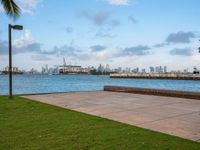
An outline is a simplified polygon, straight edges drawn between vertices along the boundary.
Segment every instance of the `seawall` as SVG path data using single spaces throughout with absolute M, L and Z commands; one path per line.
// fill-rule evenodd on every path
M 128 74 L 122 73 L 118 73 L 120 74 L 110 74 L 110 78 L 132 78 L 141 79 L 139 78 L 144 79 L 163 79 L 178 80 L 200 80 L 200 74 L 174 74 L 168 73 L 164 74 L 163 72 L 163 74 L 145 73 L 137 73 L 139 74 L 133 73 Z
M 184 98 L 200 100 L 200 92 L 185 91 L 171 90 L 158 89 L 142 88 L 129 87 L 115 86 L 104 86 L 104 91 L 117 92 L 131 93 L 135 94 L 150 95 L 160 96 L 173 97 Z

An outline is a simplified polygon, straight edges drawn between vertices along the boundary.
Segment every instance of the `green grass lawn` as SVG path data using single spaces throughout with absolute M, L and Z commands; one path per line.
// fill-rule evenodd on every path
M 54 150 L 79 149 L 83 150 L 89 149 L 116 150 L 122 150 L 126 149 L 135 150 L 139 149 L 142 150 L 150 149 L 155 150 L 200 150 L 200 143 L 195 142 L 147 130 L 124 124 L 109 120 L 80 113 L 45 104 L 28 100 L 16 96 L 13 100 L 10 100 L 6 97 L 0 95 L 0 150 Z

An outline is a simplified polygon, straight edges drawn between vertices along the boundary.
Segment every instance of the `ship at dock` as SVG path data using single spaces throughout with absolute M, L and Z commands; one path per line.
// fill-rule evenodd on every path
M 12 69 L 12 74 L 20 75 L 24 73 L 21 71 L 16 67 L 12 67 L 11 71 Z M 0 74 L 9 74 L 9 67 L 5 67 L 4 69 L 3 67 L 3 70 Z
M 63 65 L 60 65 L 59 68 L 59 74 L 69 75 L 72 74 L 76 75 L 77 74 L 90 74 L 91 72 L 91 70 L 87 68 L 82 68 L 82 66 L 76 65 L 71 65 L 66 63 L 65 58 L 63 58 Z

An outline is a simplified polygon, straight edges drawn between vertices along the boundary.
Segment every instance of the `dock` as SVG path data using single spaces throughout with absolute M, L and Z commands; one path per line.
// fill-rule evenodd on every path
M 181 74 L 169 73 L 116 73 L 114 74 L 110 74 L 110 78 L 127 78 L 144 79 L 161 79 L 178 80 L 200 80 L 200 74 L 195 74 L 189 73 L 191 74 L 187 74 L 179 73 Z

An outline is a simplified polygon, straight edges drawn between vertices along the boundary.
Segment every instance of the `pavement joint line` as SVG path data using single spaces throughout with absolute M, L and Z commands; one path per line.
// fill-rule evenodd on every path
M 173 116 L 169 117 L 166 117 L 162 119 L 157 119 L 153 121 L 150 121 L 145 123 L 137 124 L 138 125 L 142 125 L 147 123 L 151 123 L 164 120 L 173 118 L 182 116 L 187 115 L 198 113 L 200 112 L 200 111 L 194 111 L 196 112 L 187 113 Z M 186 120 L 186 122 L 187 122 L 187 121 Z
M 143 123 L 132 123 L 135 125 L 143 125 L 149 123 L 151 123 L 164 120 L 169 119 L 176 117 L 187 115 L 196 113 L 200 112 L 200 111 L 196 111 L 196 112 L 189 113 L 177 115 L 176 116 L 166 117 L 161 119 L 157 119 L 152 121 L 147 121 Z M 99 116 L 103 117 L 107 117 L 103 115 L 106 115 L 115 113 L 119 113 L 117 112 L 112 112 L 114 113 L 100 114 Z M 121 111 L 119 112 L 123 112 L 125 111 Z M 112 119 L 111 118 L 111 120 L 112 120 Z M 199 140 L 200 140 L 200 139 L 199 138 Z
M 113 112 L 103 113 L 98 115 L 100 115 L 105 116 L 103 115 L 108 115 L 110 114 L 123 112 L 130 111 L 136 111 L 137 113 L 137 109 L 154 108 L 152 107 L 164 106 L 173 104 L 182 103 L 181 101 L 177 102 L 174 102 L 163 104 L 149 106 L 137 108 L 130 109 L 126 109 L 119 111 Z M 179 115 L 168 117 L 161 119 L 159 119 L 152 121 L 147 122 L 150 123 L 162 120 L 169 119 L 174 117 L 183 116 L 181 115 L 185 115 L 187 114 L 183 114 Z M 73 110 L 82 108 L 86 108 L 88 107 L 83 107 L 79 106 L 75 108 L 68 108 L 71 106 L 69 105 L 67 106 L 63 106 L 68 109 L 69 109 Z M 97 105 L 107 105 L 105 104 L 94 104 Z M 200 112 L 199 111 L 190 113 L 189 114 Z M 145 124 L 143 123 L 141 124 L 137 124 L 140 125 Z M 58 96 L 62 98 L 64 97 L 60 96 Z M 94 112 L 92 111 L 94 110 L 90 111 L 88 112 Z M 50 95 L 52 94 L 47 94 Z
M 158 104 L 160 105 L 155 105 L 143 107 L 136 108 L 130 109 L 125 109 L 120 111 L 114 112 L 104 113 L 100 115 L 106 115 L 110 114 L 123 112 L 130 111 L 136 111 L 137 113 L 137 109 L 142 109 L 156 107 L 161 106 L 165 106 L 165 104 Z M 180 102 L 175 102 L 171 103 L 168 103 L 167 105 L 179 103 L 182 103 Z M 119 106 L 118 108 L 120 108 Z
M 133 111 L 138 112 L 137 109 L 151 108 L 154 107 L 162 106 L 162 104 L 160 105 L 155 105 L 148 107 L 143 107 L 131 109 L 126 109 L 114 112 L 111 112 L 99 114 L 100 115 L 102 116 L 111 114 L 124 112 Z M 72 111 L 74 109 L 84 108 L 88 108 L 86 107 L 79 107 L 75 108 L 72 108 Z M 94 110 L 95 111 L 95 109 L 93 110 L 88 112 L 91 112 L 91 114 Z M 174 104 L 176 103 L 172 103 L 170 104 Z M 71 109 L 71 108 L 67 108 L 70 109 Z M 178 101 L 177 103 L 179 103 Z

